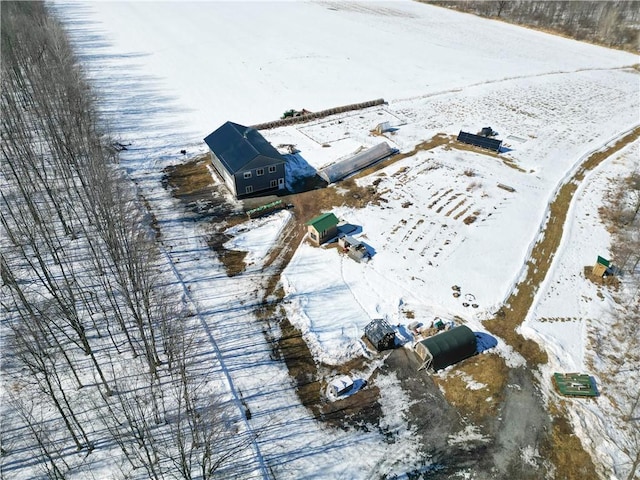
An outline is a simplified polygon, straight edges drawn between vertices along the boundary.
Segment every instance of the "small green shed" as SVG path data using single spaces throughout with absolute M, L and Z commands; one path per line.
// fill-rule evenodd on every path
M 611 266 L 611 261 L 607 260 L 600 256 L 597 256 L 597 260 L 592 270 L 592 275 L 596 277 L 603 277 L 609 270 Z
M 477 342 L 475 334 L 466 326 L 462 325 L 427 338 L 417 343 L 414 347 L 416 353 L 422 361 L 419 371 L 424 368 L 432 371 L 436 371 L 445 368 L 473 355 L 477 353 Z
M 337 229 L 338 219 L 333 213 L 329 212 L 318 216 L 306 222 L 307 229 L 312 243 L 317 246 L 337 236 Z

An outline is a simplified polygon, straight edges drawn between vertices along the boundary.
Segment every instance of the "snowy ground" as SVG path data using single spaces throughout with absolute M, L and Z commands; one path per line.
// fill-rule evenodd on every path
M 583 268 L 594 264 L 594 258 L 599 254 L 609 259 L 611 238 L 597 213 L 611 191 L 611 186 L 640 168 L 640 142 L 636 142 L 609 159 L 589 176 L 578 190 L 576 200 L 569 214 L 572 220 L 568 225 L 557 256 L 522 329 L 523 333 L 547 347 L 550 362 L 542 368 L 541 380 L 548 389 L 550 396 L 554 396 L 550 382 L 553 372 L 589 372 L 595 378 L 600 394 L 594 401 L 568 400 L 573 422 L 578 432 L 601 463 L 601 472 L 614 472 L 623 479 L 640 446 L 637 419 L 633 421 L 634 402 L 640 388 L 640 370 L 636 364 L 627 361 L 615 362 L 616 357 L 624 355 L 634 339 L 619 333 L 619 320 L 625 321 L 625 306 L 631 301 L 637 302 L 637 286 L 623 282 L 622 292 L 615 293 L 621 305 L 614 300 L 612 290 L 597 286 L 583 276 Z M 638 339 L 639 334 L 636 327 L 632 334 Z
M 456 135 L 461 128 L 474 132 L 490 124 L 509 149 L 503 156 L 521 168 L 516 169 L 491 156 L 440 147 L 413 155 L 360 182 L 378 181 L 385 201 L 362 210 L 335 209 L 341 219 L 362 229 L 357 236 L 376 253 L 368 264 L 358 264 L 332 250 L 302 245 L 284 274 L 290 320 L 302 329 L 316 359 L 336 364 L 361 352 L 361 331 L 371 317 L 386 316 L 393 323 L 408 323 L 408 311 L 422 321 L 457 316 L 475 329 L 503 301 L 522 274 L 523 263 L 546 218 L 546 208 L 558 187 L 583 157 L 639 123 L 638 72 L 628 67 L 638 61 L 636 56 L 410 2 L 370 3 L 315 2 L 59 3 L 54 8 L 69 28 L 83 64 L 102 97 L 100 106 L 121 143 L 131 143 L 121 162 L 147 198 L 161 226 L 168 257 L 217 349 L 231 386 L 253 411 L 249 426 L 258 433 L 255 471 L 260 473 L 261 457 L 277 478 L 367 478 L 406 471 L 416 466 L 417 437 L 407 429 L 401 414 L 407 406 L 401 391 L 388 376 L 381 385 L 381 403 L 397 439 L 389 444 L 379 432 L 338 431 L 320 426 L 299 402 L 284 364 L 272 360 L 260 325 L 252 315 L 262 292 L 261 261 L 286 222 L 287 213 L 239 227 L 232 242 L 233 249 L 247 249 L 249 267 L 245 274 L 229 279 L 204 240 L 205 231 L 183 218 L 181 208 L 160 185 L 163 167 L 181 161 L 179 151 L 204 152 L 202 138 L 227 120 L 250 124 L 275 119 L 290 108 L 316 110 L 383 97 L 388 105 L 262 133 L 274 144 L 295 143 L 304 159 L 316 169 L 381 140 L 368 133 L 382 120 L 398 129 L 385 135 L 390 145 L 404 152 L 438 133 Z M 570 331 L 550 330 L 537 320 L 543 317 L 579 318 L 582 302 L 566 303 L 560 313 L 546 296 L 526 328 L 552 342 L 554 368 L 582 368 L 585 353 Z M 602 233 L 589 228 L 582 253 L 591 260 L 607 245 Z M 553 273 L 567 290 L 573 288 L 570 273 Z M 592 407 L 596 418 L 606 418 L 605 399 Z M 463 295 L 456 300 L 450 286 L 460 285 Z M 472 213 L 478 218 L 468 226 L 462 221 Z M 515 193 L 498 188 L 497 182 L 512 186 Z M 607 452 L 617 461 L 613 446 Z M 509 351 L 501 341 L 497 350 Z

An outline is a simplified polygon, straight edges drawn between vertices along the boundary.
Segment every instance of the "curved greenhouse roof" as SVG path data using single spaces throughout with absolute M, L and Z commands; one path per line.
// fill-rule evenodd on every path
M 414 347 L 416 352 L 423 361 L 421 368 L 425 367 L 435 371 L 456 363 L 464 359 L 473 355 L 477 352 L 477 343 L 475 334 L 466 326 L 462 325 L 425 339 L 421 341 Z
M 351 174 L 356 172 L 385 158 L 395 152 L 385 141 L 375 146 L 360 152 L 355 155 L 344 160 L 340 161 L 321 169 L 318 173 L 322 178 L 330 184 L 340 180 Z

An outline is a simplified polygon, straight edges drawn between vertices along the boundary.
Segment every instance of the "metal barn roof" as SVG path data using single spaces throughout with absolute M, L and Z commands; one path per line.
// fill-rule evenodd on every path
M 360 152 L 353 156 L 333 164 L 320 170 L 317 174 L 330 184 L 335 182 L 349 175 L 377 162 L 382 159 L 392 154 L 394 151 L 385 141 L 375 146 Z
M 242 170 L 258 168 L 280 162 L 284 163 L 285 159 L 279 153 L 257 130 L 228 121 L 205 138 L 205 142 L 216 155 L 230 174 L 234 174 Z
M 602 265 L 606 267 L 610 267 L 610 261 L 607 260 L 600 256 L 597 256 L 597 263 Z
M 460 131 L 457 140 L 463 143 L 469 144 L 497 152 L 499 153 L 502 142 L 503 141 L 473 134 L 466 132 Z
M 336 216 L 331 212 L 317 216 L 304 224 L 313 227 L 316 231 L 321 233 L 338 224 L 338 220 Z
M 435 335 L 418 342 L 432 355 L 431 366 L 432 370 L 438 370 L 454 364 L 462 360 L 475 354 L 477 350 L 477 341 L 474 333 L 466 326 L 462 325 L 449 330 Z

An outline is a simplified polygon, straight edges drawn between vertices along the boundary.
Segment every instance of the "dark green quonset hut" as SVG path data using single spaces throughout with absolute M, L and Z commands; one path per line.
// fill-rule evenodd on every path
M 422 362 L 420 369 L 425 368 L 435 371 L 456 363 L 477 353 L 477 343 L 475 335 L 467 326 L 462 325 L 425 339 L 415 345 L 414 350 L 420 358 Z

